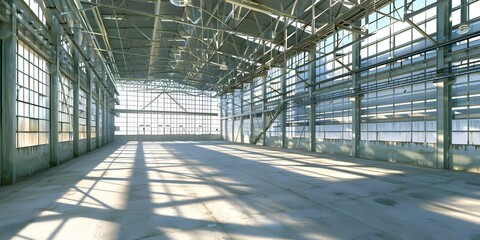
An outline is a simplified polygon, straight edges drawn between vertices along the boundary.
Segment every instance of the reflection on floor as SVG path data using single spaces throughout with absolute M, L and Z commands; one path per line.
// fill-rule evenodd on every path
M 474 174 L 426 169 L 357 159 L 241 145 L 219 142 L 140 142 L 116 143 L 49 170 L 12 186 L 0 188 L 0 239 L 233 239 L 480 239 L 480 176 Z

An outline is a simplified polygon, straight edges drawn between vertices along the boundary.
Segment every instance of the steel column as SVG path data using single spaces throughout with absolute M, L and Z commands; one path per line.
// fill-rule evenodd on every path
M 232 113 L 231 124 L 232 124 L 231 129 L 231 141 L 234 142 L 235 142 L 235 118 L 232 116 L 235 116 L 235 89 L 232 93 L 231 104 L 232 109 Z
M 225 122 L 224 116 L 225 118 L 224 109 L 225 109 L 224 102 L 224 95 L 220 96 L 219 97 L 220 115 L 220 134 L 225 141 L 224 134 L 224 120 Z
M 16 136 L 16 96 L 17 92 L 16 83 L 17 76 L 16 69 L 17 36 L 16 7 L 12 3 L 11 25 L 4 24 L 1 31 L 9 32 L 10 34 L 2 40 L 1 49 L 1 69 L 1 92 L 0 96 L 1 106 L 1 130 L 0 139 L 1 145 L 0 158 L 1 162 L 0 171 L 0 181 L 1 185 L 10 185 L 16 182 Z
M 92 96 L 93 98 L 92 89 L 92 74 L 90 68 L 90 66 L 86 66 L 86 74 L 88 87 L 88 91 L 86 91 L 86 126 L 87 130 L 86 134 L 87 140 L 87 152 L 90 152 L 92 149 Z M 98 101 L 96 101 L 97 109 L 98 107 Z M 96 141 L 98 141 L 98 137 L 96 137 Z M 98 123 L 97 121 L 97 125 L 98 127 Z M 98 130 L 95 131 L 98 132 Z M 95 134 L 98 135 L 98 133 Z
M 450 153 L 451 145 L 452 128 L 451 127 L 452 123 L 451 96 L 452 86 L 451 88 L 452 79 L 445 78 L 435 83 L 437 90 L 437 126 L 436 141 L 437 147 L 436 151 L 437 159 L 437 168 L 452 169 L 452 161 Z M 451 1 L 443 1 L 437 5 L 437 42 L 441 44 L 450 40 L 451 38 L 451 23 L 450 21 L 452 5 Z M 439 75 L 447 73 L 451 70 L 451 64 L 446 61 L 446 57 L 450 51 L 450 46 L 438 47 L 437 54 L 437 71 Z
M 81 56 L 78 50 L 75 48 L 73 52 L 74 73 L 73 90 L 73 153 L 74 157 L 79 157 L 79 103 L 80 85 L 80 81 L 81 81 L 79 73 L 80 71 L 80 60 Z M 75 41 L 79 40 L 79 31 L 78 26 L 75 30 Z
M 352 136 L 351 157 L 359 157 L 360 153 L 361 131 L 361 100 L 363 97 L 363 95 L 357 95 L 351 99 L 352 103 Z M 358 33 L 352 32 L 352 41 L 356 42 L 352 45 L 352 70 L 355 71 L 359 70 L 361 66 L 360 67 L 361 60 L 360 62 L 361 41 L 357 41 L 360 36 Z M 355 72 L 352 76 L 352 81 L 353 91 L 357 91 L 360 87 L 360 74 Z
M 287 138 L 286 134 L 286 130 L 287 112 L 288 106 L 286 105 L 281 111 L 280 115 L 281 127 L 281 147 L 283 148 L 287 148 L 288 146 Z M 283 104 L 286 99 L 286 61 L 285 61 L 280 69 L 280 78 L 281 90 L 280 88 L 281 96 L 281 103 Z
M 52 33 L 55 57 L 54 62 L 50 64 L 50 72 L 51 76 L 50 83 L 50 166 L 55 166 L 59 165 L 58 156 L 58 147 L 59 123 L 58 119 L 59 105 L 59 83 L 61 78 L 60 65 L 61 34 L 59 33 L 61 32 L 57 22 L 53 21 L 53 26 Z
M 262 127 L 263 131 L 262 136 L 262 145 L 265 146 L 266 146 L 266 134 L 267 122 L 266 103 L 266 82 L 267 76 L 263 74 L 261 82 L 262 86 L 262 97 L 261 95 L 262 102 Z
M 102 136 L 101 138 L 102 142 L 102 146 L 107 144 L 106 137 L 107 133 L 106 132 L 106 123 L 107 105 L 107 93 L 108 92 L 104 91 L 103 98 L 103 103 L 102 108 L 103 106 L 102 115 Z M 97 121 L 97 126 L 99 126 L 99 124 Z M 99 139 L 98 137 L 96 138 Z M 96 135 L 98 136 L 98 134 Z M 97 131 L 98 133 L 98 130 Z
M 225 117 L 223 121 L 223 128 L 222 128 L 225 140 L 229 141 L 229 135 L 228 137 L 229 132 L 228 127 L 228 120 L 229 122 L 228 115 L 228 106 L 227 97 L 228 96 L 224 95 L 221 97 L 223 98 L 224 108 L 222 111 L 224 113 L 223 116 L 224 117 Z
M 249 120 L 250 124 L 249 143 L 252 144 L 254 140 L 255 137 L 254 132 L 255 128 L 254 127 L 254 114 L 253 116 L 254 108 L 254 89 L 255 85 L 253 80 L 250 84 L 250 118 Z
M 309 91 L 310 107 L 309 111 L 309 115 L 310 145 L 310 151 L 315 152 L 316 150 L 316 101 L 314 101 L 316 88 L 315 86 L 316 76 L 316 72 L 315 67 L 316 69 L 315 58 L 315 51 L 311 51 L 308 56 L 309 64 L 309 85 L 310 83 Z
M 99 117 L 99 112 L 100 106 L 99 108 L 100 96 L 101 96 L 100 91 L 100 86 L 102 85 L 97 83 L 99 82 L 95 82 L 96 89 L 95 93 L 97 97 L 96 100 L 97 98 L 96 104 L 97 102 L 96 111 L 96 119 L 95 119 L 97 126 L 97 134 L 96 138 L 95 147 L 98 148 L 101 146 L 100 138 L 98 136 L 99 131 L 98 130 L 100 115 Z
M 244 94 L 244 90 L 243 85 L 240 91 L 240 112 L 241 114 L 240 119 L 240 123 L 239 130 L 238 130 L 240 134 L 240 142 L 243 143 L 244 143 L 244 135 L 243 131 L 244 117 L 244 113 L 243 109 L 244 105 L 244 100 L 243 98 Z

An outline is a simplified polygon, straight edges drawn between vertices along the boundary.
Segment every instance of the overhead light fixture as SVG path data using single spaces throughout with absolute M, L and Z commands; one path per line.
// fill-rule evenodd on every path
M 470 30 L 470 26 L 467 24 L 464 24 L 460 25 L 457 29 L 457 33 L 461 35 L 468 33 Z
M 220 66 L 220 70 L 228 70 L 228 66 L 227 66 L 225 61 L 224 60 Z
M 115 16 L 109 15 L 105 15 L 101 17 L 105 20 L 113 20 L 122 21 L 124 19 L 123 16 Z
M 184 7 L 188 5 L 190 1 L 191 0 L 170 0 L 170 2 L 174 5 L 178 7 Z

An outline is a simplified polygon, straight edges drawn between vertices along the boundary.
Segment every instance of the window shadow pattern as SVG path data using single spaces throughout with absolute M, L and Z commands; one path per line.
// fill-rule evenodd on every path
M 23 181 L 17 185 L 0 188 L 0 239 L 479 239 L 480 217 L 480 182 L 476 174 L 435 170 L 350 158 L 235 144 L 224 142 L 130 142 L 113 144 Z

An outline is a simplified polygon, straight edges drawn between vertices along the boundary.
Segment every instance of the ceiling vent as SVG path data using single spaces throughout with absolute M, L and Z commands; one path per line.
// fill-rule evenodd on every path
M 184 7 L 188 5 L 190 1 L 191 0 L 170 0 L 170 2 L 174 5 L 178 7 Z

